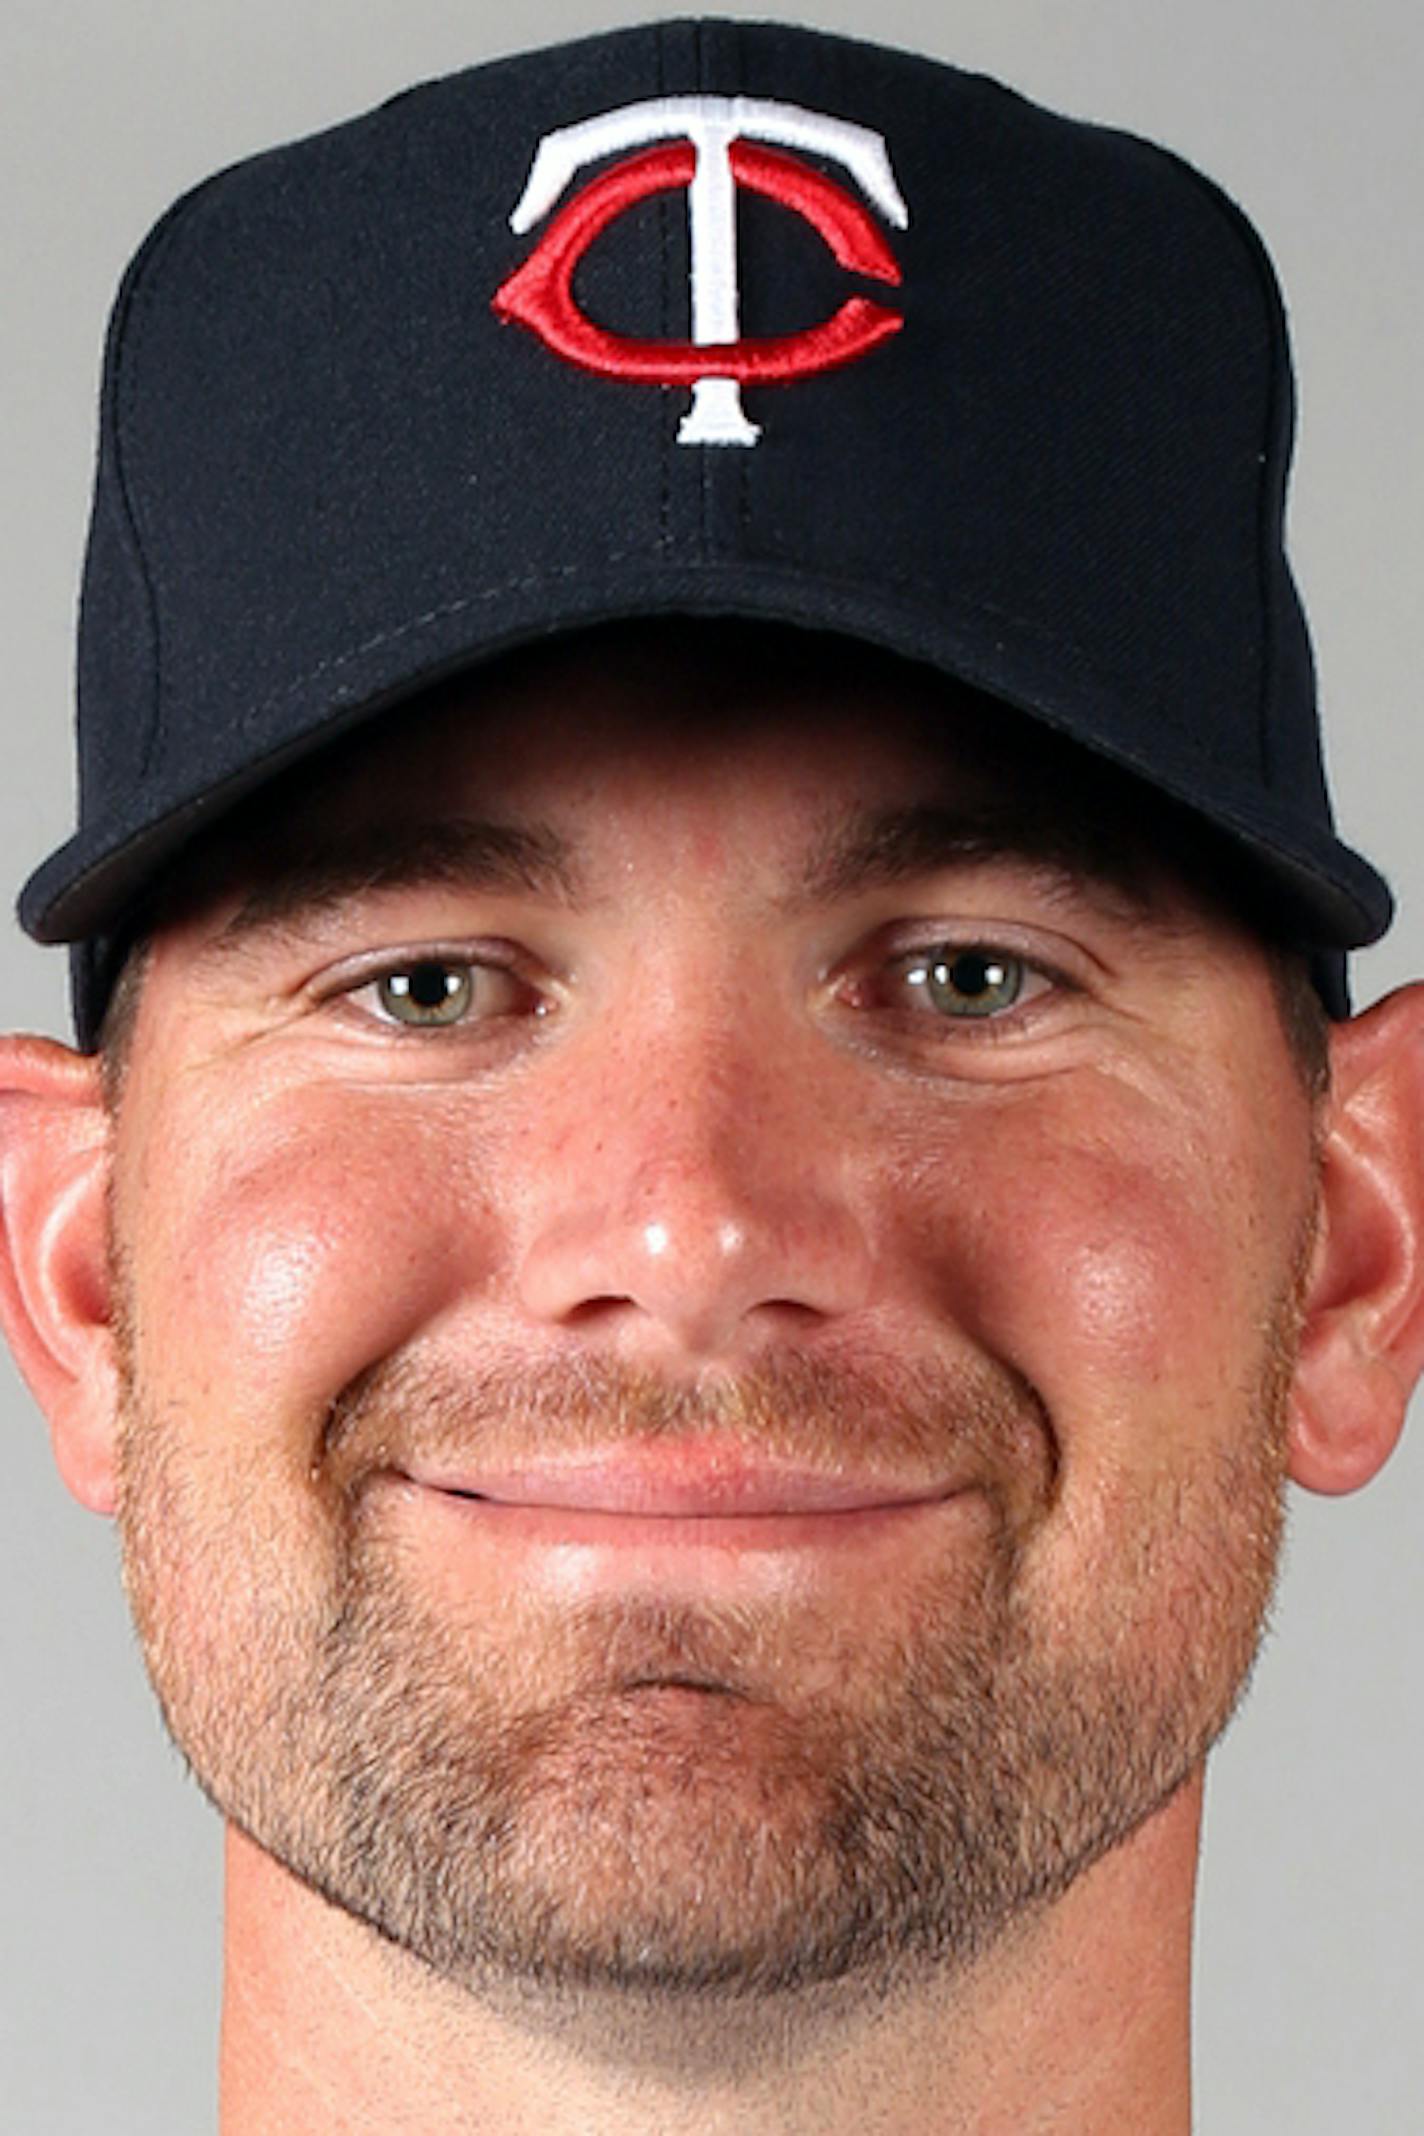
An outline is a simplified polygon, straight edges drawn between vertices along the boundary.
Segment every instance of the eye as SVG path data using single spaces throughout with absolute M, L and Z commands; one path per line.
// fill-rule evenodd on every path
M 394 1021 L 418 1025 L 444 1025 L 458 1023 L 468 1011 L 475 995 L 474 976 L 470 968 L 433 961 L 419 962 L 405 969 L 388 972 L 375 982 L 375 994 L 381 1010 Z
M 449 1029 L 509 1014 L 523 1006 L 529 991 L 512 973 L 498 966 L 435 956 L 418 958 L 389 968 L 350 993 L 352 1002 L 367 1008 L 381 1022 L 422 1029 Z
M 904 978 L 939 1015 L 955 1020 L 990 1018 L 1016 1005 L 1031 975 L 1025 960 L 1005 951 L 978 945 L 964 948 L 946 946 L 914 957 L 902 966 Z
M 1057 976 L 1024 955 L 991 942 L 936 943 L 894 959 L 878 989 L 883 1003 L 897 1002 L 903 1011 L 916 1018 L 951 1025 L 1018 1023 L 1018 1015 L 1062 983 Z

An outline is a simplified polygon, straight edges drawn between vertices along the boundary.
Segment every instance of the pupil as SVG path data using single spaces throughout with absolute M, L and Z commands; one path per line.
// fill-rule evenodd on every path
M 950 982 L 958 992 L 970 996 L 979 995 L 1004 983 L 1005 975 L 1002 965 L 974 952 L 967 952 L 956 958 L 950 969 Z
M 941 988 L 968 999 L 979 998 L 990 992 L 1003 989 L 1010 984 L 1010 973 L 1002 960 L 974 951 L 965 951 L 938 967 L 935 976 Z
M 432 1010 L 443 1006 L 455 988 L 456 982 L 453 975 L 442 966 L 434 963 L 425 963 L 414 966 L 409 976 L 409 998 L 420 1009 Z

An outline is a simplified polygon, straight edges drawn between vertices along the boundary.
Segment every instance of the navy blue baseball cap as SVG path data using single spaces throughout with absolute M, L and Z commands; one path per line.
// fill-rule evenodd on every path
M 987 78 L 889 49 L 773 24 L 675 20 L 486 64 L 405 92 L 363 118 L 228 168 L 178 202 L 129 267 L 110 325 L 79 643 L 79 828 L 24 888 L 21 921 L 38 940 L 70 943 L 78 1041 L 95 1046 L 118 965 L 166 868 L 227 809 L 312 749 L 504 649 L 616 618 L 738 615 L 839 632 L 932 665 L 1123 767 L 1224 834 L 1311 965 L 1330 1012 L 1346 1014 L 1345 951 L 1382 934 L 1392 913 L 1386 884 L 1335 834 L 1321 755 L 1311 651 L 1282 536 L 1294 397 L 1283 305 L 1260 239 L 1223 193 L 1175 156 L 1128 134 L 1056 116 Z

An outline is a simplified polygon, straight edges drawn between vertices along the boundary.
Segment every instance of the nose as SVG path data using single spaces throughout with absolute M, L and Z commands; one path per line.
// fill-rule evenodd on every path
M 518 1278 L 521 1307 L 537 1321 L 614 1342 L 621 1355 L 650 1363 L 743 1357 L 780 1331 L 806 1339 L 867 1302 L 873 1259 L 863 1211 L 858 1207 L 856 1155 L 834 1105 L 818 1105 L 785 1050 L 719 1029 L 694 1036 L 651 1033 L 561 1096 L 570 1124 L 541 1155 Z

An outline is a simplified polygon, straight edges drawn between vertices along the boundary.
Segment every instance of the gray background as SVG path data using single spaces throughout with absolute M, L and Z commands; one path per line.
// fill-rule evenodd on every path
M 1419 137 L 1424 15 L 1408 0 L 1358 0 L 1351 10 L 1286 0 L 784 0 L 777 13 L 925 49 L 998 74 L 1061 109 L 1130 125 L 1174 145 L 1226 184 L 1262 224 L 1288 287 L 1301 372 L 1304 425 L 1292 528 L 1320 654 L 1342 826 L 1396 882 L 1405 917 L 1387 945 L 1360 960 L 1356 989 L 1365 1002 L 1424 965 L 1424 862 L 1415 822 L 1424 746 L 1413 711 L 1424 470 L 1418 407 L 1424 339 Z M 100 330 L 122 262 L 172 195 L 226 160 L 348 115 L 408 81 L 519 45 L 644 16 L 656 9 L 529 0 L 519 15 L 478 0 L 6 0 L 0 27 L 0 320 L 0 474 L 5 693 L 0 703 L 0 836 L 13 882 L 68 830 L 67 728 L 73 596 L 85 515 Z M 1200 1935 L 1197 2121 L 1208 2136 L 1375 2136 L 1424 2129 L 1424 1849 L 1415 1772 L 1423 1571 L 1417 1547 L 1424 1446 L 1416 1435 L 1372 1491 L 1345 1502 L 1298 1499 L 1281 1611 L 1247 1711 L 1214 1765 Z M 7 1725 L 0 1802 L 0 2126 L 7 2136 L 195 2132 L 211 2127 L 218 1971 L 219 1829 L 161 1738 L 126 1626 L 108 1529 L 70 1504 L 50 1470 L 43 1430 L 12 1370 L 0 1366 L 5 1460 L 0 1502 L 0 1672 Z M 5 1024 L 63 1030 L 62 959 L 15 938 L 0 942 Z

